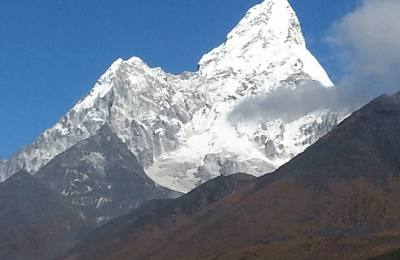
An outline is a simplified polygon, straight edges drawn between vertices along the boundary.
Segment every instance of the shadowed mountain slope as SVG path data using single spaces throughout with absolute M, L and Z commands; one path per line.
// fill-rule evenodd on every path
M 81 233 L 85 231 L 88 225 L 76 209 L 70 205 L 68 201 L 62 196 L 48 188 L 28 173 L 21 171 L 10 178 L 5 182 L 0 184 L 0 259 L 53 259 L 57 254 L 66 250 L 73 245 Z
M 53 189 L 71 200 L 73 204 L 80 208 L 86 217 L 97 219 L 95 220 L 100 223 L 110 219 L 127 213 L 132 209 L 137 208 L 145 202 L 152 199 L 169 198 L 177 198 L 180 194 L 160 186 L 153 182 L 145 173 L 142 166 L 138 162 L 135 156 L 131 153 L 127 147 L 112 131 L 107 124 L 99 130 L 97 134 L 85 140 L 80 142 L 65 152 L 57 156 L 41 169 L 35 176 L 48 185 Z
M 0 259 L 52 259 L 73 247 L 79 238 L 95 227 L 114 217 L 124 214 L 150 200 L 164 198 L 177 198 L 180 194 L 157 185 L 147 176 L 136 158 L 106 124 L 97 134 L 79 143 L 53 159 L 34 176 L 22 171 L 12 176 L 5 182 L 0 184 Z

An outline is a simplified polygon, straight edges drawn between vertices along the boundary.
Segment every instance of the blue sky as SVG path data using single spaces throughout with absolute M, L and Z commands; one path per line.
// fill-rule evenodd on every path
M 260 0 L 119 0 L 112 1 L 100 0 L 36 0 L 2 0 L 0 6 L 0 156 L 7 158 L 23 145 L 31 143 L 42 131 L 55 123 L 83 96 L 89 91 L 96 80 L 115 59 L 139 56 L 152 66 L 160 66 L 170 72 L 177 73 L 187 70 L 196 70 L 196 64 L 202 55 L 223 42 L 226 35 L 240 19 L 250 7 L 260 2 Z M 334 80 L 339 76 L 338 65 L 332 50 L 324 40 L 334 22 L 355 7 L 356 0 L 290 0 L 299 17 L 310 49 L 317 57 Z

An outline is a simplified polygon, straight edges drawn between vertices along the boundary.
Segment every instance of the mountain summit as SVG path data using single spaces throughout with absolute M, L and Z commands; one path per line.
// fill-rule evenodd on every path
M 300 23 L 294 11 L 286 0 L 266 0 L 250 9 L 236 27 L 228 34 L 226 42 L 209 53 L 203 56 L 199 63 L 200 73 L 204 75 L 214 75 L 219 72 L 230 70 L 249 73 L 253 71 L 271 71 L 273 78 L 283 80 L 287 73 L 297 69 L 307 74 L 314 80 L 318 81 L 325 86 L 333 86 L 333 84 L 318 62 L 310 53 L 306 48 L 306 44 L 301 29 Z M 286 59 L 286 66 L 276 66 Z M 272 66 L 277 68 L 272 70 Z
M 165 187 L 183 192 L 187 192 L 205 181 L 220 175 L 245 172 L 258 176 L 272 171 L 302 151 L 335 126 L 340 119 L 339 114 L 326 110 L 319 110 L 287 120 L 283 118 L 265 119 L 252 122 L 230 122 L 229 115 L 241 103 L 255 96 L 268 95 L 278 89 L 295 89 L 305 86 L 304 81 L 316 81 L 325 88 L 333 86 L 328 76 L 306 47 L 298 19 L 287 1 L 283 0 L 263 1 L 251 9 L 227 37 L 227 41 L 200 59 L 198 72 L 172 75 L 159 68 L 150 68 L 139 58 L 135 57 L 125 60 L 119 59 L 102 75 L 90 93 L 74 107 L 54 126 L 46 131 L 30 146 L 22 150 L 5 163 L 0 164 L 0 177 L 4 180 L 19 169 L 24 168 L 33 174 L 53 158 L 79 142 L 95 134 L 105 123 L 124 142 L 145 168 L 148 175 L 159 184 Z

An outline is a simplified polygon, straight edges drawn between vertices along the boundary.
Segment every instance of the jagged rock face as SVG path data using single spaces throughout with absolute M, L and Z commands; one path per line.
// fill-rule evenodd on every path
M 54 190 L 68 198 L 74 205 L 81 209 L 85 217 L 89 219 L 95 219 L 99 224 L 114 217 L 119 216 L 141 205 L 145 202 L 152 199 L 167 198 L 176 198 L 178 194 L 165 188 L 159 186 L 152 181 L 144 172 L 142 167 L 124 143 L 123 144 L 106 124 L 93 136 L 76 144 L 71 148 L 52 159 L 48 164 L 41 168 L 35 176 Z
M 18 169 L 24 167 L 33 174 L 50 160 L 78 142 L 95 134 L 99 128 L 107 122 L 111 128 L 136 156 L 141 164 L 146 167 L 147 174 L 158 183 L 169 188 L 184 192 L 191 190 L 198 184 L 218 175 L 234 173 L 238 169 L 245 169 L 250 173 L 258 176 L 277 168 L 330 130 L 340 119 L 337 114 L 324 110 L 316 111 L 290 121 L 280 119 L 260 121 L 242 128 L 229 121 L 228 115 L 238 104 L 255 95 L 263 95 L 280 88 L 292 88 L 303 87 L 299 83 L 305 80 L 317 81 L 324 87 L 333 87 L 326 73 L 307 49 L 297 17 L 286 0 L 267 0 L 252 8 L 228 36 L 225 43 L 203 56 L 199 63 L 199 72 L 171 75 L 158 68 L 150 68 L 141 60 L 135 57 L 125 61 L 117 60 L 99 80 L 91 92 L 66 114 L 62 120 L 36 140 L 34 144 L 15 155 L 7 164 L 7 170 L 1 174 L 3 179 L 9 176 Z M 229 162 L 227 167 L 211 167 L 205 172 L 208 162 L 203 160 L 210 154 L 223 154 L 235 158 L 235 162 L 225 158 Z
M 124 142 L 128 145 L 143 165 L 150 165 L 155 157 L 166 151 L 174 149 L 179 145 L 176 135 L 182 123 L 190 120 L 191 112 L 204 103 L 204 97 L 195 90 L 195 85 L 191 83 L 192 79 L 184 75 L 180 76 L 174 76 L 166 74 L 159 69 L 151 69 L 138 58 L 133 58 L 128 61 L 117 60 L 99 80 L 89 95 L 83 99 L 70 111 L 65 115 L 63 119 L 52 128 L 46 131 L 32 146 L 25 149 L 10 160 L 8 172 L 12 173 L 16 169 L 24 167 L 31 172 L 35 172 L 44 164 L 58 154 L 66 150 L 76 143 L 95 134 L 106 121 Z
M 319 110 L 288 123 L 281 119 L 272 120 L 267 122 L 263 122 L 256 130 L 253 135 L 254 141 L 259 147 L 260 150 L 264 150 L 267 157 L 272 159 L 277 158 L 291 158 L 300 153 L 307 147 L 315 142 L 336 126 L 343 116 L 339 113 L 335 113 L 328 110 Z

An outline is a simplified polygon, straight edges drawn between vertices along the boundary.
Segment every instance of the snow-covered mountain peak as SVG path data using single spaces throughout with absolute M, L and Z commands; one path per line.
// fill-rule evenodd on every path
M 235 28 L 228 34 L 227 39 L 230 40 L 241 37 L 250 40 L 256 37 L 262 38 L 267 41 L 272 41 L 291 42 L 291 43 L 305 46 L 305 41 L 302 35 L 299 21 L 294 11 L 286 0 L 266 0 L 255 6 L 248 11 L 245 16 Z
M 143 65 L 144 63 L 144 62 L 140 57 L 134 56 L 130 58 L 126 61 L 132 64 Z
M 137 57 L 132 57 L 127 60 L 120 58 L 113 62 L 109 68 L 106 71 L 99 79 L 88 95 L 79 101 L 77 105 L 72 109 L 77 111 L 90 108 L 94 106 L 97 99 L 104 98 L 117 84 L 118 79 L 120 79 L 125 70 L 129 67 L 131 71 L 136 70 L 137 74 L 141 74 L 145 70 L 151 70 L 144 62 L 141 58 Z
M 340 121 L 340 114 L 329 111 L 314 111 L 306 115 L 301 115 L 288 122 L 281 119 L 261 118 L 251 125 L 244 122 L 231 122 L 228 117 L 241 103 L 258 95 L 272 95 L 272 90 L 283 89 L 287 91 L 305 86 L 300 83 L 308 80 L 317 81 L 327 87 L 333 86 L 328 76 L 315 58 L 307 49 L 296 14 L 286 0 L 267 0 L 252 8 L 228 35 L 225 43 L 203 56 L 199 63 L 199 71 L 177 75 L 170 74 L 157 67 L 153 69 L 138 57 L 115 61 L 96 83 L 91 92 L 73 108 L 54 126 L 46 131 L 30 146 L 22 150 L 6 162 L 0 161 L 0 180 L 8 177 L 23 167 L 34 174 L 56 156 L 83 140 L 97 134 L 99 129 L 105 124 L 123 141 L 146 169 L 148 176 L 158 183 L 168 188 L 186 192 L 202 182 L 222 174 L 244 172 L 258 176 L 272 171 L 316 141 Z
M 276 81 L 276 85 L 281 81 L 285 81 L 289 74 L 294 75 L 304 74 L 305 78 L 312 79 L 318 81 L 323 85 L 329 87 L 333 85 L 328 76 L 318 62 L 307 49 L 304 38 L 302 34 L 300 23 L 294 11 L 290 5 L 286 0 L 266 0 L 250 9 L 239 23 L 228 35 L 225 42 L 221 45 L 202 57 L 199 63 L 200 73 L 209 78 L 228 74 L 240 74 L 251 77 L 252 74 L 263 74 L 272 78 Z

